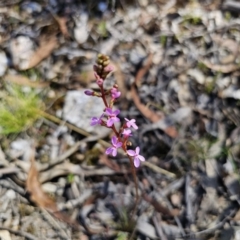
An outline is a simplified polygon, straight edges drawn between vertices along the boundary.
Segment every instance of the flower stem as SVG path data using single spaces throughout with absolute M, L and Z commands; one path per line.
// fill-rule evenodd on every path
M 104 91 L 103 87 L 101 86 L 100 88 L 102 96 L 103 101 L 105 105 L 105 107 L 108 107 L 108 105 Z
M 133 211 L 132 210 L 131 218 L 133 219 L 136 212 L 139 200 L 138 185 L 138 180 L 136 174 L 136 169 L 135 169 L 132 157 L 131 158 L 128 154 L 129 162 L 130 160 L 131 170 L 134 178 L 134 182 L 136 191 L 136 198 Z

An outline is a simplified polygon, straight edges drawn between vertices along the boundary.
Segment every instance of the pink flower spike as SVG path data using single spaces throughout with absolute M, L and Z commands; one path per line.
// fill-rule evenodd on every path
M 133 127 L 134 129 L 138 129 L 138 127 L 135 123 L 136 121 L 137 120 L 133 119 L 130 120 L 126 118 L 124 119 L 128 122 L 126 124 L 128 128 Z
M 145 158 L 141 155 L 139 155 L 140 149 L 140 147 L 136 147 L 135 151 L 133 150 L 127 150 L 127 153 L 128 155 L 133 157 L 134 159 L 134 165 L 137 169 L 140 165 L 140 161 L 145 161 Z
M 119 97 L 120 97 L 121 93 L 122 92 L 118 91 L 118 89 L 114 87 L 111 89 L 111 95 L 113 99 L 115 99 Z
M 102 121 L 102 118 L 104 114 L 102 114 L 99 118 L 95 117 L 93 117 L 92 116 L 90 125 L 93 126 L 97 125 L 101 125 Z
M 113 136 L 111 140 L 112 144 L 112 146 L 106 149 L 105 153 L 108 154 L 106 155 L 112 154 L 112 155 L 114 158 L 117 154 L 117 148 L 120 148 L 122 146 L 122 142 L 119 142 L 116 136 Z
M 130 129 L 124 129 L 122 133 L 126 139 L 127 138 L 130 136 L 132 136 L 131 131 Z
M 120 112 L 120 110 L 116 110 L 114 111 L 110 108 L 106 108 L 105 113 L 106 111 L 106 113 L 109 117 L 109 119 L 107 121 L 107 126 L 110 127 L 115 123 L 113 122 L 120 122 L 120 120 L 117 116 Z

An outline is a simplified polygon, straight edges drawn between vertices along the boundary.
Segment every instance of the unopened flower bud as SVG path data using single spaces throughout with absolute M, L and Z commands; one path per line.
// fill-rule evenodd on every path
M 103 60 L 99 59 L 98 58 L 97 63 L 98 65 L 102 65 L 103 64 Z
M 93 70 L 96 72 L 98 72 L 99 69 L 97 65 L 93 65 Z
M 96 82 L 98 85 L 98 86 L 102 86 L 103 84 L 103 79 L 99 77 Z
M 85 90 L 84 93 L 89 96 L 93 96 L 94 94 L 94 92 L 90 90 Z
M 113 71 L 114 70 L 114 66 L 113 65 L 109 65 L 104 68 L 104 72 L 108 72 L 108 73 Z
M 103 65 L 104 67 L 108 66 L 110 62 L 109 60 L 105 61 L 104 60 Z
M 101 76 L 104 80 L 107 76 L 107 74 L 106 73 L 102 73 Z
M 94 71 L 94 76 L 97 80 L 98 79 L 100 78 L 97 72 Z
M 117 90 L 119 89 L 114 87 L 110 90 L 111 92 L 112 99 L 116 99 L 116 98 L 120 97 L 121 93 L 121 92 Z

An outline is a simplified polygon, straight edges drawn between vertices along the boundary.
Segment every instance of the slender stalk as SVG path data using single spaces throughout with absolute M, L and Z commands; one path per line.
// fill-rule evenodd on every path
M 106 107 L 108 107 L 108 105 L 104 91 L 103 86 L 100 86 L 100 89 L 102 96 L 103 101 Z
M 118 138 L 119 138 L 120 134 L 119 133 L 116 129 L 115 124 L 114 126 L 113 124 L 112 129 Z
M 133 162 L 133 158 L 131 156 L 127 155 L 129 159 L 130 164 L 132 173 L 133 175 L 134 181 L 136 192 L 136 199 L 134 208 L 132 214 L 132 218 L 134 217 L 137 207 L 137 206 L 139 199 L 138 183 L 137 175 L 136 174 L 136 170 Z M 123 144 L 122 148 L 126 154 L 127 149 L 126 148 L 126 144 Z
M 139 200 L 138 184 L 138 180 L 136 174 L 136 170 L 134 166 L 132 158 L 129 156 L 128 156 L 130 161 L 131 169 L 134 179 L 134 181 L 136 192 L 136 199 L 133 211 L 132 212 L 131 217 L 133 220 L 135 213 L 136 213 Z

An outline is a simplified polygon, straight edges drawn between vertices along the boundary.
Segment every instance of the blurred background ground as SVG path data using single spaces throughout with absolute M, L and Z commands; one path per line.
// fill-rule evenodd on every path
M 188 0 L 131 0 L 88 1 L 72 0 L 10 0 L 6 1 L 0 0 L 0 179 L 0 237 L 5 240 L 24 239 L 100 239 L 137 239 L 141 240 L 154 239 L 168 240 L 187 239 L 240 240 L 240 180 L 239 176 L 240 154 L 240 114 L 239 107 L 240 45 L 240 5 L 238 1 Z M 139 127 L 131 139 L 133 146 L 140 146 L 142 155 L 147 159 L 137 171 L 140 198 L 135 210 L 136 192 L 129 162 L 126 156 L 120 152 L 116 158 L 104 155 L 112 134 L 103 127 L 90 127 L 90 117 L 101 115 L 103 108 L 101 100 L 83 95 L 84 90 L 97 88 L 92 68 L 98 53 L 107 54 L 116 70 L 106 81 L 106 87 L 117 83 L 122 94 L 115 106 L 121 110 L 120 118 L 135 118 Z

